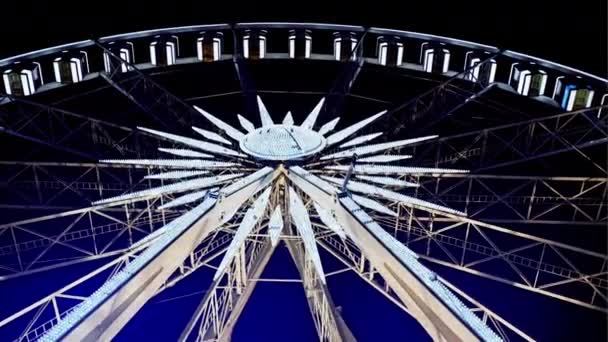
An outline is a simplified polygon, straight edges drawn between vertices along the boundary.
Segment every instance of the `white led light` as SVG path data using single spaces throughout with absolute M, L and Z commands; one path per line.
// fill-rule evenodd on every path
M 304 121 L 300 126 L 301 127 L 305 129 L 312 129 L 315 124 L 320 111 L 322 108 L 325 101 L 325 98 L 321 98 L 319 102 L 313 109 L 309 114 Z
M 191 203 L 201 199 L 208 193 L 208 190 L 201 190 L 203 191 L 198 191 L 181 196 L 165 204 L 158 207 L 159 210 L 162 210 L 176 207 L 182 205 Z
M 369 196 L 380 197 L 402 203 L 407 206 L 417 208 L 419 209 L 434 210 L 461 216 L 467 215 L 459 211 L 422 200 L 372 185 L 354 181 L 349 181 L 347 184 L 347 188 L 351 191 L 362 193 Z M 322 176 L 321 177 L 333 183 L 341 185 L 343 180 L 334 177 Z
M 190 211 L 161 228 L 155 233 L 149 235 L 149 238 L 143 238 L 148 241 L 154 238 L 158 238 L 148 248 L 133 260 L 127 263 L 123 269 L 115 274 L 91 295 L 77 306 L 54 325 L 50 329 L 46 331 L 39 341 L 46 342 L 63 340 L 65 336 L 73 327 L 77 325 L 95 309 L 112 297 L 112 295 L 146 266 L 147 266 L 152 259 L 156 257 L 180 235 L 190 227 L 215 204 L 216 200 L 212 197 L 207 197 L 202 203 Z
M 420 263 L 416 254 L 392 236 L 379 225 L 356 204 L 351 198 L 344 197 L 339 199 L 344 208 L 348 210 L 368 231 L 371 234 L 396 256 L 407 269 L 412 273 L 445 305 L 479 336 L 484 341 L 489 341 L 496 342 L 503 340 L 493 331 L 474 313 L 463 303 L 444 285 L 439 281 L 437 275 Z
M 282 122 L 283 125 L 289 126 L 294 125 L 294 122 L 293 117 L 291 111 L 288 111 L 285 116 Z
M 220 38 L 216 38 L 213 38 L 213 55 L 214 61 L 216 61 L 220 59 L 221 51 L 221 42 Z
M 202 153 L 200 152 L 187 149 L 162 148 L 158 148 L 159 151 L 182 157 L 203 158 L 212 158 L 215 156 L 208 154 Z
M 168 185 L 165 185 L 140 191 L 133 192 L 123 195 L 116 196 L 93 202 L 94 205 L 112 203 L 112 202 L 133 201 L 133 202 L 145 199 L 149 197 L 156 197 L 164 194 L 184 192 L 206 188 L 242 177 L 241 173 L 233 174 L 205 177 L 203 177 L 190 180 L 182 181 Z
M 53 61 L 53 67 L 55 79 L 56 82 L 60 83 L 62 82 L 60 70 L 59 65 L 61 62 L 61 58 L 59 57 Z
M 386 150 L 405 146 L 428 140 L 437 138 L 437 136 L 428 136 L 419 138 L 407 139 L 398 141 L 369 145 L 358 147 L 328 155 L 322 157 L 321 160 L 325 160 L 343 158 L 351 157 L 355 155 L 361 156 L 362 155 L 370 154 Z
M 371 210 L 381 213 L 389 215 L 389 216 L 398 217 L 398 214 L 380 203 L 369 198 L 353 194 L 351 194 L 352 199 L 358 204 Z
M 237 114 L 238 119 L 242 128 L 246 130 L 249 133 L 254 131 L 255 130 L 255 126 L 247 119 L 239 114 Z
M 244 138 L 245 135 L 243 133 L 209 113 L 202 109 L 196 106 L 193 106 L 196 110 L 204 116 L 212 123 L 220 129 L 224 131 L 228 136 L 238 141 Z
M 193 147 L 213 153 L 232 156 L 241 157 L 245 157 L 247 156 L 230 149 L 214 144 L 194 139 L 173 134 L 145 128 L 139 126 L 138 129 L 161 137 Z
M 263 127 L 266 126 L 270 126 L 274 124 L 270 115 L 268 111 L 260 97 L 261 96 L 257 96 L 257 102 L 259 110 L 261 122 Z
M 157 42 L 152 42 L 149 47 L 151 62 L 152 65 L 157 65 L 156 48 Z
M 386 65 L 387 61 L 387 57 L 388 43 L 386 42 L 381 42 L 379 45 L 379 63 L 382 65 Z
M 398 66 L 402 65 L 403 58 L 404 52 L 404 48 L 402 43 L 398 43 L 397 46 L 397 61 L 396 65 Z
M 333 130 L 337 125 L 340 119 L 340 117 L 338 117 L 328 122 L 321 127 L 318 132 L 319 134 L 324 135 Z
M 407 159 L 409 159 L 413 156 L 409 155 L 376 155 L 378 156 L 374 156 L 357 159 L 358 162 L 375 163 L 384 163 L 402 160 Z
M 11 70 L 8 70 L 3 73 L 3 80 L 6 94 L 12 94 L 12 90 L 10 84 L 10 82 L 8 74 L 9 74 Z
M 375 176 L 371 176 L 357 175 L 357 178 L 363 180 L 370 182 L 388 186 L 407 187 L 419 187 L 419 184 L 406 181 L 399 179 L 389 177 Z
M 447 49 L 443 49 L 443 61 L 442 72 L 444 73 L 448 71 L 450 59 L 450 53 Z
M 468 173 L 468 170 L 454 169 L 434 168 L 401 166 L 366 164 L 358 164 L 354 166 L 353 171 L 356 174 L 408 174 L 415 175 L 438 174 L 461 173 Z M 351 166 L 349 165 L 332 165 L 324 167 L 328 170 L 341 171 L 348 171 Z
M 208 160 L 190 159 L 119 159 L 117 160 L 99 160 L 103 163 L 133 165 L 160 167 L 185 168 L 186 169 L 204 169 L 221 168 L 237 166 L 241 164 L 230 162 L 224 162 Z
M 270 238 L 272 246 L 275 248 L 278 243 L 280 235 L 284 225 L 282 213 L 279 205 L 277 205 L 269 221 L 268 226 L 268 231 Z
M 186 171 L 180 170 L 178 171 L 173 171 L 165 172 L 157 174 L 146 175 L 143 179 L 159 179 L 168 180 L 188 178 L 195 176 L 203 175 L 205 174 L 209 174 L 209 171 Z
M 339 224 L 334 215 L 330 212 L 322 208 L 317 202 L 313 202 L 313 206 L 318 214 L 320 219 L 326 226 L 329 229 L 343 239 L 347 238 L 346 237 L 343 227 Z
M 266 50 L 266 37 L 260 37 L 259 40 L 259 56 L 261 59 L 265 58 Z
M 311 54 L 312 38 L 308 36 L 306 36 L 305 39 L 305 58 L 310 58 Z
M 251 37 L 247 35 L 243 37 L 243 52 L 244 58 L 249 58 L 249 38 Z
M 331 135 L 327 139 L 327 145 L 329 146 L 339 142 L 343 140 L 358 131 L 386 113 L 388 111 L 384 110 L 384 111 L 378 113 L 370 117 L 350 126 L 339 131 Z
M 341 42 L 342 38 L 335 38 L 334 41 L 334 54 L 335 60 L 339 61 L 341 56 Z
M 245 241 L 247 237 L 261 218 L 267 206 L 272 187 L 268 187 L 255 201 L 250 209 L 248 209 L 237 230 L 220 264 L 217 269 L 213 279 L 215 281 L 219 279 L 223 274 L 228 265 L 230 264 Z
M 216 133 L 203 129 L 193 126 L 192 129 L 204 137 L 209 140 L 215 141 L 223 144 L 232 145 L 232 143 L 226 139 L 222 137 Z
M 378 133 L 373 133 L 357 137 L 340 145 L 339 144 L 339 148 L 343 148 L 358 145 L 365 142 L 370 141 L 382 135 L 384 133 L 382 132 L 376 132 Z
M 308 212 L 301 199 L 292 187 L 289 187 L 289 208 L 292 220 L 303 240 L 306 253 L 305 254 L 306 258 L 312 261 L 316 272 L 319 278 L 323 284 L 326 284 L 325 276 L 319 254 L 318 253 L 314 232 L 311 225 Z
M 291 58 L 295 58 L 295 36 L 290 36 L 289 39 L 289 57 Z
M 166 54 L 166 59 L 167 65 L 171 65 L 175 64 L 176 57 L 176 53 L 175 43 L 171 42 L 167 42 L 165 46 Z

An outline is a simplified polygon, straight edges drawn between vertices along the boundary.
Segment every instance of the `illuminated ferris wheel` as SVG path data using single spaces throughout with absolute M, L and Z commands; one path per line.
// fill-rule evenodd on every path
M 346 314 L 337 308 L 332 282 L 346 273 L 355 274 L 418 324 L 434 341 L 535 341 L 534 333 L 457 283 L 460 276 L 481 281 L 478 286 L 492 292 L 507 288 L 511 298 L 542 298 L 604 318 L 608 308 L 608 257 L 605 244 L 607 218 L 607 80 L 574 69 L 496 47 L 419 33 L 344 25 L 284 23 L 246 23 L 182 27 L 129 33 L 40 50 L 0 61 L 4 94 L 0 94 L 0 186 L 0 290 L 3 294 L 0 309 L 0 335 L 14 341 L 105 341 L 120 337 L 121 331 L 155 300 L 197 275 L 208 272 L 185 323 L 171 336 L 182 341 L 229 341 L 256 286 L 263 282 L 302 284 L 319 341 L 357 341 L 357 335 Z M 296 267 L 298 277 L 264 276 L 268 264 L 282 249 Z

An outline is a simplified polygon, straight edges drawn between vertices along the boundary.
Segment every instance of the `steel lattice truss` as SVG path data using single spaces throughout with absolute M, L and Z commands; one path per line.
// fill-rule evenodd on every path
M 238 116 L 239 128 L 177 97 L 99 42 L 94 43 L 117 65 L 127 65 L 129 74 L 118 68 L 100 75 L 113 88 L 142 110 L 160 129 L 131 128 L 11 95 L 1 95 L 0 131 L 7 135 L 62 151 L 81 162 L 2 161 L 1 188 L 13 201 L 0 204 L 0 209 L 14 212 L 41 211 L 44 215 L 0 222 L 0 261 L 0 282 L 95 261 L 103 265 L 0 321 L 0 328 L 28 320 L 17 340 L 112 339 L 147 301 L 205 266 L 216 270 L 213 281 L 183 330 L 180 339 L 228 341 L 240 315 L 279 242 L 285 244 L 299 272 L 318 335 L 321 341 L 354 341 L 354 337 L 333 302 L 326 282 L 334 275 L 350 270 L 419 322 L 434 340 L 534 340 L 526 333 L 430 269 L 437 264 L 594 310 L 608 311 L 608 255 L 534 233 L 534 227 L 567 227 L 604 229 L 608 221 L 606 163 L 587 153 L 588 149 L 608 144 L 606 116 L 597 116 L 598 107 L 536 117 L 451 136 L 432 136 L 432 123 L 419 131 L 429 135 L 405 139 L 384 139 L 379 122 L 391 122 L 394 113 L 411 109 L 416 115 L 394 127 L 394 135 L 423 118 L 430 123 L 440 122 L 491 87 L 475 79 L 468 88 L 456 86 L 458 75 L 413 99 L 349 125 L 335 117 L 359 74 L 363 61 L 348 62 L 332 86 L 327 104 L 323 98 L 299 124 L 291 116 L 274 113 L 255 95 L 242 54 L 233 58 L 249 112 Z M 533 176 L 495 172 L 570 152 L 591 164 L 593 176 Z M 343 271 L 325 272 L 320 249 L 343 263 Z M 85 297 L 79 290 L 93 281 L 99 289 Z M 193 116 L 207 119 L 206 127 L 190 127 Z M 322 122 L 323 113 L 330 113 L 331 118 Z M 258 114 L 262 125 L 252 123 Z M 356 57 L 359 43 L 350 52 Z M 38 153 L 34 149 L 24 160 Z

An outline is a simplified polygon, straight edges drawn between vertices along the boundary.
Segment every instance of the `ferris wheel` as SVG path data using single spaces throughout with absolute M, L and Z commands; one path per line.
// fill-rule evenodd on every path
M 359 300 L 343 277 L 349 273 L 416 325 L 425 338 L 436 341 L 535 341 L 549 323 L 535 322 L 528 312 L 560 306 L 559 318 L 589 315 L 589 326 L 597 328 L 608 312 L 607 195 L 607 80 L 553 62 L 481 44 L 419 33 L 357 26 L 299 23 L 239 23 L 170 28 L 123 34 L 54 47 L 0 60 L 3 83 L 0 105 L 0 335 L 4 341 L 119 340 L 125 329 L 163 296 L 190 302 L 182 320 L 165 311 L 159 324 L 147 327 L 148 338 L 206 341 L 231 341 L 248 303 L 261 283 L 302 287 L 319 341 L 357 341 L 361 327 L 354 327 L 345 303 Z M 271 272 L 267 269 L 275 258 L 295 266 L 295 276 Z M 179 321 L 180 327 L 169 329 L 169 321 Z M 264 329 L 278 328 L 270 321 Z M 291 302 L 279 297 L 266 300 Z

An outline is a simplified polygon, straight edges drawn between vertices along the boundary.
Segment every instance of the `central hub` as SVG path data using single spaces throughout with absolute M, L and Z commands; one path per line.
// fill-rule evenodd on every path
M 297 126 L 277 124 L 278 125 L 265 126 L 248 133 L 240 143 L 240 147 L 242 151 L 256 158 L 264 160 L 280 161 L 295 160 L 303 159 L 320 151 L 326 146 L 326 140 L 322 135 L 315 131 Z

